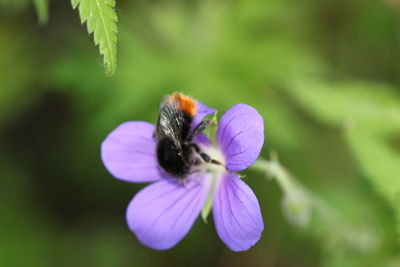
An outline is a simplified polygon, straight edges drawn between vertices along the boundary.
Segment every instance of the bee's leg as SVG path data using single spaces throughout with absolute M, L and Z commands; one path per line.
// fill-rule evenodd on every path
M 192 140 L 193 136 L 204 131 L 207 127 L 213 123 L 211 120 L 203 120 L 190 132 L 188 136 L 188 140 Z
M 192 143 L 192 144 L 189 145 L 194 148 L 194 149 L 200 156 L 205 162 L 214 164 L 219 165 L 224 165 L 221 162 L 213 159 L 207 154 L 202 151 L 201 150 L 197 144 Z

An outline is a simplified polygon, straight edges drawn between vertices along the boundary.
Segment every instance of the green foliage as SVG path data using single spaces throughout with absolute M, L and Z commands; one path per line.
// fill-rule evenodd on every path
M 30 53 L 30 49 L 38 49 L 36 41 L 31 41 L 32 35 L 24 29 L 19 29 L 8 23 L 2 23 L 0 26 L 0 40 L 1 48 L 8 52 L 6 53 L 0 53 L 1 84 L 0 95 L 0 125 L 10 121 L 12 117 L 19 113 L 19 110 L 23 109 L 34 99 L 36 95 L 40 93 L 40 90 L 32 90 L 32 86 L 38 73 L 39 68 L 36 65 L 40 60 L 36 57 L 37 53 Z
M 346 137 L 350 147 L 361 167 L 365 172 L 366 177 L 371 181 L 381 195 L 391 204 L 397 215 L 397 219 L 400 219 L 400 157 L 400 153 L 389 146 L 389 143 L 386 139 L 375 136 L 364 129 L 356 125 L 347 131 L 346 132 Z M 400 220 L 398 220 L 398 233 L 400 233 Z
M 0 0 L 0 7 L 4 9 L 10 11 L 8 10 L 14 11 L 18 11 L 27 6 L 27 4 L 32 0 Z
M 0 153 L 0 170 L 3 176 L 1 183 L 0 196 L 0 210 L 2 217 L 0 232 L 2 239 L 0 243 L 0 254 L 1 258 L 0 263 L 3 266 L 49 266 L 50 257 L 48 257 L 51 250 L 51 237 L 45 233 L 51 229 L 51 222 L 47 219 L 45 215 L 38 212 L 38 203 L 34 201 L 27 203 L 26 198 L 32 199 L 31 185 L 29 181 L 26 177 L 27 173 L 24 169 L 8 160 L 6 155 Z M 10 209 L 7 203 L 13 203 L 15 209 Z M 20 251 L 25 251 L 23 257 L 21 257 Z M 22 210 L 25 212 L 17 212 L 17 210 Z
M 379 83 L 368 83 L 359 81 L 343 82 L 335 82 L 331 83 L 318 79 L 296 79 L 288 83 L 287 89 L 299 104 L 321 121 L 337 126 L 344 126 L 349 123 L 355 123 L 364 130 L 379 134 L 384 134 L 397 131 L 400 131 L 400 94 L 393 88 L 387 85 Z
M 114 74 L 117 64 L 117 16 L 115 10 L 115 0 L 71 0 L 72 5 L 75 10 L 78 6 L 81 22 L 83 23 L 87 22 L 87 27 L 89 34 L 93 33 L 95 45 L 98 45 L 100 53 L 103 57 L 103 61 L 107 76 L 110 76 Z
M 37 12 L 38 18 L 40 24 L 46 24 L 48 20 L 49 12 L 49 4 L 48 0 L 33 0 L 33 2 L 35 6 Z
M 381 194 L 394 204 L 398 204 L 394 206 L 400 206 L 400 202 L 398 202 L 398 197 L 400 193 L 400 180 L 398 175 L 400 174 L 400 154 L 390 148 L 384 139 L 378 138 L 363 130 L 364 129 L 357 128 L 348 130 L 346 136 L 352 149 L 359 160 L 366 173 L 372 180 Z
M 33 3 L 36 9 L 37 17 L 38 15 L 38 20 L 40 24 L 44 24 L 47 23 L 48 19 L 49 8 L 49 4 L 48 0 L 0 0 L 0 8 L 4 9 L 7 13 L 11 11 L 11 13 L 15 12 L 19 12 L 21 11 L 28 6 L 29 3 Z
M 182 0 L 160 1 L 118 1 L 118 46 L 118 73 L 111 79 L 106 78 L 97 59 L 99 53 L 81 29 L 71 22 L 76 14 L 59 7 L 53 9 L 54 26 L 39 27 L 32 21 L 34 10 L 31 0 L 0 0 L 1 13 L 0 24 L 0 140 L 2 155 L 0 162 L 2 189 L 0 208 L 6 219 L 0 221 L 1 250 L 10 256 L 0 256 L 0 264 L 12 265 L 18 255 L 24 255 L 17 263 L 33 266 L 54 265 L 61 262 L 73 266 L 129 266 L 135 264 L 142 266 L 187 266 L 199 260 L 200 265 L 219 265 L 294 266 L 399 266 L 395 215 L 400 217 L 399 206 L 397 174 L 400 143 L 399 92 L 398 13 L 384 3 L 393 1 L 359 1 L 337 0 L 326 1 L 256 0 L 246 1 Z M 265 221 L 265 229 L 262 239 L 250 251 L 238 254 L 228 252 L 215 233 L 212 216 L 205 225 L 200 218 L 185 239 L 174 249 L 162 253 L 143 247 L 125 225 L 125 207 L 136 192 L 147 185 L 127 184 L 113 179 L 103 166 L 99 157 L 99 146 L 110 131 L 120 123 L 131 120 L 155 122 L 160 98 L 173 91 L 183 91 L 219 111 L 218 118 L 232 105 L 241 102 L 254 106 L 264 118 L 266 137 L 262 157 L 272 149 L 279 153 L 281 162 L 297 179 L 345 218 L 346 226 L 314 212 L 307 227 L 301 230 L 292 227 L 284 217 L 281 208 L 282 193 L 275 183 L 266 181 L 258 172 L 249 170 L 242 173 L 258 198 Z M 74 0 L 73 5 L 103 51 L 115 55 L 116 22 L 114 1 Z M 372 229 L 376 246 L 365 249 L 353 249 L 371 243 L 359 231 Z M 110 24 L 106 31 L 99 16 L 99 6 Z M 115 41 L 109 50 L 105 32 L 110 32 Z M 349 233 L 347 223 L 358 228 Z
M 394 148 L 392 143 L 399 140 L 390 140 L 400 134 L 400 97 L 397 91 L 389 86 L 382 84 L 355 82 L 328 83 L 320 80 L 311 79 L 302 81 L 295 81 L 288 86 L 288 90 L 300 105 L 318 119 L 323 122 L 345 130 L 345 137 L 354 156 L 367 177 L 379 193 L 392 207 L 400 219 L 400 152 Z M 400 234 L 400 221 L 398 221 L 398 228 Z

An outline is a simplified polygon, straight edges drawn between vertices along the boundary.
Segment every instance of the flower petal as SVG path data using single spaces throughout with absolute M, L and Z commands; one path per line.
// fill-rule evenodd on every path
M 197 111 L 195 116 L 194 117 L 192 125 L 192 130 L 203 120 L 205 116 L 210 115 L 216 113 L 216 110 L 208 107 L 199 101 L 196 101 L 197 105 Z
M 127 220 L 129 227 L 143 244 L 154 249 L 161 250 L 169 249 L 175 245 L 187 234 L 195 220 L 198 216 L 205 202 L 209 187 L 209 181 L 203 177 L 203 181 L 190 181 L 185 185 L 180 184 L 178 180 L 166 179 L 146 187 L 137 194 L 130 203 L 127 210 Z
M 203 133 L 199 133 L 195 135 L 193 139 L 193 142 L 201 146 L 202 147 L 210 147 L 212 144 L 211 140 Z
M 263 221 L 258 201 L 252 190 L 234 173 L 225 173 L 220 184 L 214 193 L 213 200 L 213 216 L 218 234 L 224 243 L 233 251 L 243 251 L 247 250 L 257 242 L 260 238 L 264 228 Z
M 227 170 L 238 171 L 245 169 L 251 165 L 258 157 L 264 142 L 264 128 L 263 119 L 255 109 L 245 104 L 238 104 L 231 107 L 222 117 L 217 132 L 217 140 L 225 156 Z
M 155 127 L 150 123 L 138 121 L 133 121 L 131 122 L 127 122 L 120 125 L 106 137 L 101 146 L 101 157 L 104 164 L 108 171 L 115 177 L 122 180 L 130 182 L 145 182 L 160 180 L 164 175 L 158 165 L 156 157 L 156 143 L 152 138 Z

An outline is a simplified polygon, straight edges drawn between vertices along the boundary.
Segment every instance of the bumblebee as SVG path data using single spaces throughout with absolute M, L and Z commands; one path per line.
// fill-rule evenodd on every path
M 197 102 L 190 97 L 179 93 L 175 93 L 165 97 L 160 106 L 159 114 L 155 131 L 154 137 L 157 141 L 156 152 L 159 166 L 166 172 L 178 179 L 183 179 L 193 172 L 192 167 L 201 163 L 201 160 L 208 163 L 221 164 L 220 162 L 212 159 L 205 153 L 192 140 L 195 135 L 202 132 L 212 121 L 207 120 L 203 120 L 192 130 L 193 119 L 197 111 Z

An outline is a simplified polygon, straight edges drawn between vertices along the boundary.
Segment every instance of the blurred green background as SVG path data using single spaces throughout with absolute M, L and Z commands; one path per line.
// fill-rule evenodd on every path
M 28 0 L 0 0 L 0 266 L 306 266 L 391 266 L 400 266 L 399 246 L 400 212 L 400 0 L 274 0 L 118 1 L 116 11 L 118 15 L 118 66 L 114 76 L 106 78 L 98 50 L 69 1 L 51 0 L 48 24 L 39 26 L 33 4 Z M 369 243 L 363 247 L 364 236 L 351 237 L 350 243 L 339 231 L 334 220 L 324 220 L 316 211 L 305 230 L 289 225 L 281 210 L 282 192 L 275 182 L 265 178 L 263 174 L 251 170 L 243 173 L 259 199 L 265 223 L 262 239 L 248 252 L 232 253 L 218 238 L 212 220 L 206 225 L 199 218 L 185 239 L 169 251 L 157 252 L 142 246 L 128 229 L 125 220 L 125 209 L 133 195 L 146 185 L 124 183 L 113 178 L 102 165 L 99 150 L 102 139 L 120 123 L 131 120 L 155 121 L 161 96 L 175 91 L 181 91 L 224 113 L 231 105 L 240 102 L 254 106 L 265 118 L 266 140 L 262 155 L 267 158 L 271 149 L 277 151 L 281 162 L 302 183 L 329 204 L 353 227 L 366 226 Z

